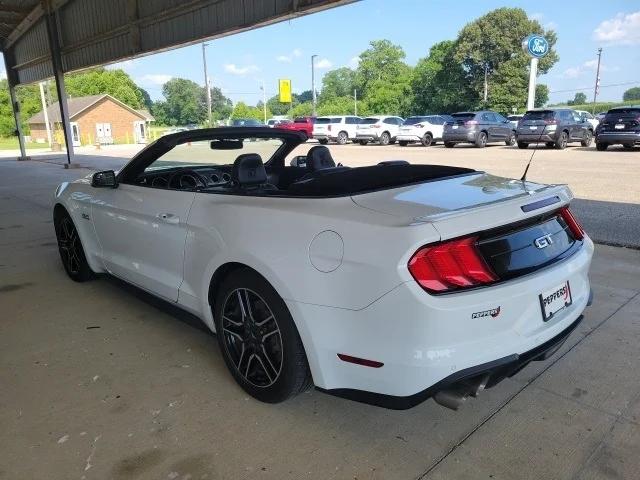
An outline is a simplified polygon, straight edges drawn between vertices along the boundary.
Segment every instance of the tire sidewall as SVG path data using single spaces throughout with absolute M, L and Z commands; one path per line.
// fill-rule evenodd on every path
M 380 139 L 379 141 L 381 145 L 387 145 L 390 143 L 391 139 L 389 133 L 385 132 L 383 132 L 380 137 Z
M 63 213 L 59 214 L 54 217 L 54 227 L 56 235 L 56 240 L 60 257 L 65 271 L 71 280 L 78 282 L 83 282 L 92 279 L 95 275 L 87 261 L 79 231 L 68 212 L 64 211 Z M 78 254 L 80 260 L 78 272 L 72 272 L 65 261 L 63 252 L 60 246 L 60 242 L 59 237 L 62 223 L 64 220 L 68 220 L 76 231 L 77 239 L 80 246 Z

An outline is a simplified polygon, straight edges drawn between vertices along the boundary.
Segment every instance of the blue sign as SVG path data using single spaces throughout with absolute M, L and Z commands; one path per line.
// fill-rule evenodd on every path
M 549 42 L 543 36 L 536 34 L 532 34 L 525 38 L 522 45 L 526 53 L 532 57 L 541 58 L 548 54 L 550 47 Z

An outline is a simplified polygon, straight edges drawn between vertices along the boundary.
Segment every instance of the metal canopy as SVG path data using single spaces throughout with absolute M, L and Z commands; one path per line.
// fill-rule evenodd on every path
M 47 23 L 48 15 L 56 26 L 62 71 L 68 72 L 186 45 L 206 39 L 224 36 L 355 1 L 350 0 L 93 0 L 0 0 L 0 49 L 4 53 L 15 84 L 31 83 L 54 75 Z

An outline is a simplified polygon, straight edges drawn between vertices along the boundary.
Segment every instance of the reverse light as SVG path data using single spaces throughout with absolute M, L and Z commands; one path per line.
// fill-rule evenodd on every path
M 582 240 L 585 235 L 584 229 L 582 227 L 571 212 L 568 207 L 563 207 L 559 212 L 560 215 L 565 222 L 569 228 L 573 236 L 577 240 Z
M 499 279 L 481 256 L 476 246 L 477 237 L 473 236 L 445 242 L 420 248 L 411 258 L 408 264 L 409 271 L 422 288 L 430 292 L 438 293 L 489 284 Z

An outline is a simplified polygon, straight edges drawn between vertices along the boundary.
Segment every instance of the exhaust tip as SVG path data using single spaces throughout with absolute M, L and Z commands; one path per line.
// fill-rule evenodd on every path
M 486 374 L 474 378 L 462 381 L 453 385 L 449 388 L 438 391 L 433 397 L 437 403 L 447 408 L 457 411 L 460 406 L 464 403 L 469 396 L 476 397 L 481 391 L 485 389 L 490 378 L 490 374 Z

